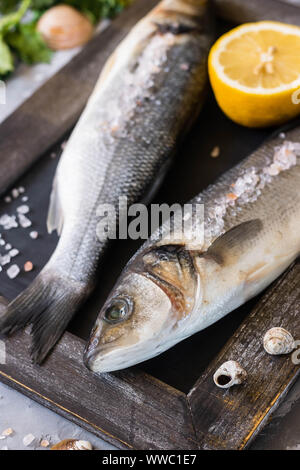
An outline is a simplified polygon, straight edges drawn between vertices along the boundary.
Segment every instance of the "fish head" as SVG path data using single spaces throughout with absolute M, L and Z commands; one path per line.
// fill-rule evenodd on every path
M 152 281 L 141 274 L 131 273 L 123 277 L 122 281 L 112 293 L 100 313 L 92 332 L 88 347 L 85 354 L 85 362 L 90 369 L 96 372 L 106 372 L 125 368 L 142 361 L 155 351 L 164 340 L 167 333 L 175 323 L 172 314 L 172 305 L 167 295 Z
M 188 267 L 184 265 L 184 261 L 175 248 L 168 246 L 151 250 L 143 254 L 126 269 L 101 310 L 93 330 L 83 358 L 88 368 L 95 372 L 108 372 L 126 368 L 156 356 L 180 340 L 181 323 L 186 317 L 192 306 L 188 299 L 193 298 L 193 293 L 184 289 L 184 282 L 179 283 L 179 278 L 182 278 L 182 271 L 187 271 Z M 190 279 L 185 278 L 191 290 Z

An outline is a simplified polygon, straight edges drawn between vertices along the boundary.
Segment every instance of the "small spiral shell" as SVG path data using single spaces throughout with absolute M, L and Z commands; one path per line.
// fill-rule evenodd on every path
M 292 352 L 295 348 L 295 341 L 292 335 L 288 331 L 283 328 L 279 327 L 275 327 L 267 331 L 264 337 L 263 342 L 264 348 L 267 353 L 271 355 L 277 355 L 288 354 Z
M 65 439 L 54 445 L 51 449 L 52 450 L 92 450 L 93 448 L 90 442 L 88 441 L 72 439 Z
M 247 377 L 247 373 L 237 361 L 226 361 L 215 373 L 213 379 L 216 385 L 220 388 L 226 389 L 232 387 L 233 385 L 237 385 L 243 383 Z

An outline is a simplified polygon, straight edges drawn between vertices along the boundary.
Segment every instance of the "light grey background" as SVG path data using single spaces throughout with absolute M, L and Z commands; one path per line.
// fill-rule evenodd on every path
M 88 432 L 84 431 L 79 427 L 75 425 L 51 411 L 5 385 L 0 382 L 0 435 L 5 429 L 12 428 L 15 432 L 5 439 L 0 440 L 0 450 L 7 447 L 10 450 L 25 450 L 23 449 L 31 450 L 35 449 L 44 450 L 40 445 L 41 439 L 46 439 L 53 445 L 64 439 L 73 438 L 91 441 L 95 449 L 103 450 L 113 449 L 115 448 Z M 29 434 L 35 435 L 35 439 L 29 447 L 23 446 L 23 437 Z

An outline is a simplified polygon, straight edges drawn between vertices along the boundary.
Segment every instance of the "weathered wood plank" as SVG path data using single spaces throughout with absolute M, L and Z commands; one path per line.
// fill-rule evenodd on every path
M 41 367 L 32 364 L 29 357 L 30 335 L 26 332 L 5 340 L 6 350 L 6 365 L 0 365 L 0 380 L 9 385 L 54 411 L 121 448 L 150 449 L 196 449 L 197 445 L 189 409 L 186 400 L 186 395 L 167 385 L 136 369 L 113 374 L 104 374 L 100 376 L 92 373 L 83 365 L 82 358 L 84 345 L 83 341 L 70 334 L 66 333 L 51 355 Z
M 48 81 L 30 98 L 2 123 L 0 127 L 0 162 L 1 166 L 0 179 L 0 193 L 5 192 L 13 182 L 31 166 L 43 153 L 57 142 L 76 122 L 93 88 L 105 61 L 121 40 L 141 17 L 156 4 L 158 0 L 139 0 L 114 20 L 110 26 L 98 35 L 76 56 L 70 62 Z
M 252 312 L 241 325 L 216 358 L 209 366 L 188 395 L 196 431 L 201 449 L 243 449 L 248 446 L 258 432 L 264 425 L 268 417 L 284 397 L 290 387 L 299 375 L 299 365 L 294 365 L 290 356 L 270 356 L 263 350 L 262 339 L 265 332 L 270 328 L 276 326 L 284 327 L 292 333 L 296 339 L 300 337 L 299 309 L 300 305 L 300 263 L 298 262 L 268 291 Z M 248 373 L 248 379 L 243 385 L 227 390 L 218 389 L 214 384 L 212 378 L 215 371 L 226 360 L 238 360 Z

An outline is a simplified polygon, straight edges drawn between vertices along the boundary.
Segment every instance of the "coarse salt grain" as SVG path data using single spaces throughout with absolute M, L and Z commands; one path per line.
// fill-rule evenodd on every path
M 13 200 L 12 199 L 10 196 L 6 196 L 4 200 L 5 200 L 6 203 L 9 203 Z
M 30 433 L 31 434 L 29 434 L 25 436 L 24 435 L 23 442 L 24 446 L 28 447 L 29 446 L 32 444 L 35 439 L 35 436 L 34 435 Z
M 5 429 L 2 433 L 3 436 L 9 436 L 13 434 L 14 432 L 12 428 L 9 428 Z
M 8 244 L 5 245 L 5 250 L 11 250 L 12 249 L 12 245 L 8 243 Z
M 210 155 L 213 158 L 217 158 L 220 154 L 220 148 L 217 146 L 215 146 L 211 152 Z
M 189 69 L 189 64 L 185 63 L 181 63 L 183 64 L 180 64 L 180 69 L 184 71 L 190 70 Z
M 17 212 L 20 214 L 27 214 L 30 210 L 28 205 L 21 205 L 23 206 L 19 206 L 17 209 Z
M 5 254 L 7 255 L 0 256 L 0 262 L 1 266 L 4 266 L 10 263 L 11 259 L 10 255 L 9 254 Z
M 23 214 L 19 214 L 18 216 L 20 224 L 22 228 L 27 228 L 31 226 L 32 224 L 32 222 Z
M 10 250 L 9 253 L 10 256 L 13 257 L 17 256 L 19 254 L 19 250 L 18 250 L 14 248 L 15 249 Z
M 275 164 L 270 165 L 266 170 L 269 175 L 274 176 L 278 175 L 280 172 L 280 167 L 279 167 L 274 163 Z
M 19 190 L 15 188 L 11 191 L 11 193 L 14 199 L 18 198 L 19 194 Z
M 230 200 L 236 200 L 238 196 L 236 194 L 232 193 L 229 193 L 225 196 Z
M 48 440 L 46 439 L 42 439 L 40 443 L 40 446 L 45 448 L 49 446 L 50 444 Z
M 39 234 L 38 233 L 37 231 L 31 231 L 33 232 L 29 232 L 31 233 L 29 234 L 32 239 L 37 239 Z
M 24 264 L 24 270 L 25 272 L 29 272 L 33 270 L 33 266 L 32 262 L 28 261 Z
M 7 215 L 9 214 L 5 214 L 1 216 L 0 219 L 0 225 L 4 226 L 5 225 L 9 223 L 11 219 L 11 216 Z
M 13 228 L 17 228 L 18 227 L 18 223 L 16 221 L 16 217 L 14 216 L 9 216 L 8 214 L 4 214 L 4 215 L 0 217 L 0 225 L 2 225 L 5 230 L 9 230 Z
M 12 279 L 16 278 L 19 274 L 20 273 L 20 269 L 18 265 L 14 264 L 13 264 L 6 271 L 9 278 Z

